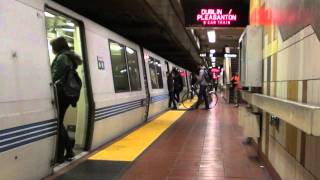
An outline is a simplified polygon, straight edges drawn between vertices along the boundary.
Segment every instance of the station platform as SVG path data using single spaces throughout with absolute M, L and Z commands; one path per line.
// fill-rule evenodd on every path
M 247 180 L 245 179 L 267 180 L 272 179 L 264 165 L 257 157 L 256 150 L 251 146 L 244 143 L 245 137 L 242 136 L 242 130 L 238 125 L 238 109 L 229 104 L 220 101 L 212 110 L 197 110 L 187 111 L 183 110 L 169 111 L 113 142 L 87 156 L 87 157 L 72 164 L 47 179 L 71 180 L 86 179 L 95 180 L 100 179 L 149 180 L 173 180 L 177 179 L 190 180 L 202 179 L 207 180 Z

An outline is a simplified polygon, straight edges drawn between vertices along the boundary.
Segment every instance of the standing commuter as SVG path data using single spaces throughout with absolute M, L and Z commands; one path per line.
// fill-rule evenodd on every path
M 173 109 L 177 109 L 177 108 L 176 104 L 175 99 L 174 84 L 173 73 L 171 72 L 167 72 L 167 83 L 169 94 L 169 101 L 168 108 L 171 108 L 171 104 L 173 104 Z
M 237 72 L 232 76 L 231 81 L 234 94 L 234 103 L 235 107 L 238 107 L 239 106 L 238 102 L 238 98 L 240 97 L 239 93 L 240 95 L 240 88 L 241 90 L 240 81 L 240 77 L 238 72 Z
M 75 107 L 76 105 L 76 101 L 67 97 L 64 88 L 66 79 L 69 71 L 72 68 L 76 69 L 82 62 L 79 56 L 72 52 L 69 47 L 67 41 L 62 37 L 60 37 L 55 39 L 50 42 L 54 54 L 56 55 L 51 66 L 52 76 L 53 81 L 57 87 L 58 105 L 59 118 L 58 137 L 58 150 L 57 157 L 58 163 L 62 163 L 66 160 L 70 161 L 73 158 L 74 154 L 72 149 L 74 145 L 70 139 L 66 130 L 63 124 L 63 120 L 67 109 L 71 105 Z M 66 149 L 66 155 L 63 154 Z
M 191 93 L 192 91 L 191 95 L 192 95 L 191 99 L 193 99 L 194 95 L 196 92 L 194 91 L 196 91 L 197 77 L 196 73 L 192 72 L 191 75 Z
M 208 99 L 206 90 L 208 85 L 208 83 L 205 77 L 207 75 L 204 73 L 207 73 L 205 67 L 203 66 L 201 66 L 199 71 L 199 75 L 197 76 L 198 82 L 200 85 L 199 95 L 198 100 L 196 104 L 196 107 L 194 108 L 198 109 L 198 108 L 201 103 L 202 99 L 204 99 L 205 103 L 205 107 L 208 111 L 210 109 Z
M 174 90 L 175 98 L 178 104 L 179 102 L 180 104 L 180 94 L 183 89 L 183 82 L 182 78 L 180 74 L 176 68 L 175 67 L 172 71 L 174 75 Z

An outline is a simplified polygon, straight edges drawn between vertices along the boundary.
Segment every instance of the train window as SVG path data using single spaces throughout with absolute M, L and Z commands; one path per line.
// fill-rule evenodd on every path
M 128 76 L 128 72 L 126 62 L 125 50 L 124 46 L 114 42 L 109 42 L 110 51 L 111 57 L 112 68 L 113 76 L 115 91 L 117 92 L 121 92 L 130 91 Z
M 134 50 L 130 48 L 126 47 L 126 51 L 128 67 L 129 75 L 131 90 L 132 91 L 141 90 L 140 74 L 138 60 L 137 52 Z
M 161 89 L 163 88 L 163 84 L 162 75 L 161 65 L 160 61 L 155 59 L 151 57 L 149 59 L 149 68 L 150 72 L 151 84 L 153 89 Z
M 156 63 L 157 61 L 155 68 L 156 66 L 157 72 L 157 76 L 158 84 L 158 88 L 162 89 L 163 88 L 163 84 L 162 73 L 161 65 L 160 61 L 156 60 Z
M 157 74 L 155 66 L 155 61 L 151 56 L 149 59 L 149 69 L 150 73 L 151 85 L 153 89 L 158 89 Z

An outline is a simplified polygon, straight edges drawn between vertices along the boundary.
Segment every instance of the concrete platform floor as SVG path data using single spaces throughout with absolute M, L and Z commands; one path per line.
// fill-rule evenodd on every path
M 122 175 L 123 180 L 179 180 L 267 180 L 272 179 L 264 166 L 257 157 L 257 153 L 252 146 L 243 144 L 245 138 L 242 134 L 242 129 L 237 125 L 238 117 L 238 109 L 228 104 L 221 102 L 217 106 L 209 111 L 203 110 L 196 110 L 187 112 L 138 158 L 133 163 Z

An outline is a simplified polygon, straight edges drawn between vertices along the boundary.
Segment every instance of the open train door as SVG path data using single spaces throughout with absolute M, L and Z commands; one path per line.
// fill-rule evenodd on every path
M 77 71 L 81 79 L 82 83 L 82 87 L 80 97 L 76 107 L 69 106 L 63 120 L 59 120 L 59 122 L 63 122 L 69 136 L 74 145 L 73 150 L 77 158 L 87 153 L 85 152 L 89 149 L 91 142 L 93 122 L 93 115 L 94 109 L 92 92 L 90 80 L 89 69 L 86 54 L 84 31 L 84 26 L 82 22 L 75 19 L 57 11 L 47 7 L 45 10 L 45 15 L 46 29 L 48 44 L 48 48 L 50 59 L 50 66 L 55 58 L 55 54 L 52 52 L 52 48 L 49 42 L 54 39 L 59 37 L 63 37 L 66 39 L 71 50 L 75 52 L 75 54 L 79 55 L 83 61 L 82 65 L 78 65 Z M 57 96 L 55 96 L 55 100 L 57 101 Z
M 143 76 L 145 88 L 146 98 L 144 102 L 145 103 L 145 107 L 144 120 L 146 123 L 148 120 L 149 113 L 150 99 L 151 101 L 150 96 L 150 90 L 149 90 L 147 74 L 146 69 L 146 61 L 148 54 L 147 56 L 144 52 L 144 50 L 142 46 L 140 46 L 141 57 L 142 61 L 143 71 Z

